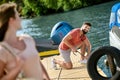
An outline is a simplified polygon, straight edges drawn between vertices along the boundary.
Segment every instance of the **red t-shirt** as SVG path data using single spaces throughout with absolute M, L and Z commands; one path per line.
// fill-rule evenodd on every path
M 80 44 L 80 43 L 86 39 L 86 37 L 83 33 L 83 35 L 80 35 L 80 28 L 76 28 L 76 29 L 71 30 L 68 34 L 72 36 L 72 37 L 69 41 L 70 44 L 74 46 L 76 46 Z M 60 49 L 64 50 L 71 49 L 62 41 L 59 46 Z

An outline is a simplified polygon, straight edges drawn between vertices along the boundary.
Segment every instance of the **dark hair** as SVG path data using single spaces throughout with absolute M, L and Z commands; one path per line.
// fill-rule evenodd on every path
M 83 25 L 87 25 L 91 27 L 92 26 L 91 23 L 87 22 L 84 22 Z
M 4 38 L 7 30 L 8 28 L 8 24 L 9 20 L 11 17 L 15 18 L 15 12 L 16 4 L 14 3 L 5 3 L 1 5 L 0 6 L 0 41 L 3 41 Z

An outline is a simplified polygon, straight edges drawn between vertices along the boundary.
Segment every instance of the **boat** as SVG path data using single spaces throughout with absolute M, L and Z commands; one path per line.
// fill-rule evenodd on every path
M 48 39 L 35 39 L 36 45 L 36 47 L 39 52 L 39 56 L 44 57 L 55 55 L 59 55 L 58 46 L 62 39 L 67 33 L 73 29 L 73 28 L 68 22 L 64 21 L 59 21 L 61 22 L 56 23 L 53 27 L 51 31 L 50 38 Z
M 55 45 L 51 43 L 53 42 L 49 39 L 35 39 L 36 45 L 37 50 L 38 50 L 40 58 L 41 57 L 46 57 L 54 55 L 59 55 L 58 46 L 59 45 Z
M 110 28 L 109 35 L 110 45 L 115 47 L 119 49 L 120 49 L 120 3 L 118 3 L 114 5 L 113 6 L 111 10 L 110 20 L 109 27 Z
M 89 58 L 87 63 L 87 67 L 89 75 L 92 79 L 93 80 L 99 79 L 100 80 L 120 80 L 120 3 L 117 3 L 113 5 L 111 9 L 110 19 L 109 26 L 109 40 L 110 46 L 104 46 L 100 47 L 92 52 Z M 97 63 L 102 56 L 108 55 L 105 57 L 108 57 L 104 60 L 107 60 L 107 64 L 109 64 L 105 66 L 108 66 L 108 70 L 110 70 L 109 74 L 111 75 L 109 75 L 103 76 L 98 73 L 100 72 L 98 72 L 96 67 L 97 65 Z
M 109 32 L 109 36 L 110 46 L 112 46 L 120 50 L 120 3 L 117 3 L 113 5 L 111 11 L 110 19 L 109 26 L 110 31 Z M 116 67 L 113 57 L 108 57 L 109 65 L 110 63 L 111 67 L 110 66 L 111 70 L 113 76 L 116 72 Z M 117 78 L 120 79 L 120 77 Z

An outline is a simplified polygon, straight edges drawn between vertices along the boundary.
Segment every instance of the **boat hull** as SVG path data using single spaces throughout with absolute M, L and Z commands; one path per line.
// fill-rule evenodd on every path
M 51 41 L 52 40 L 46 39 L 35 39 L 36 45 L 37 50 L 38 50 L 40 58 L 41 57 L 46 57 L 54 55 L 59 55 L 58 46 L 59 45 L 53 45 Z
M 109 35 L 110 45 L 115 47 L 119 49 L 120 51 L 120 29 L 117 27 L 113 27 L 111 31 L 109 31 Z

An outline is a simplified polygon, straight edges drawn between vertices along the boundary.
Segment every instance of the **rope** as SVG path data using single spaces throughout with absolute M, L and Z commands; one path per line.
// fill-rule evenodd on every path
M 57 80 L 61 79 L 60 78 L 61 72 L 62 72 L 62 68 L 60 68 L 60 70 Z

